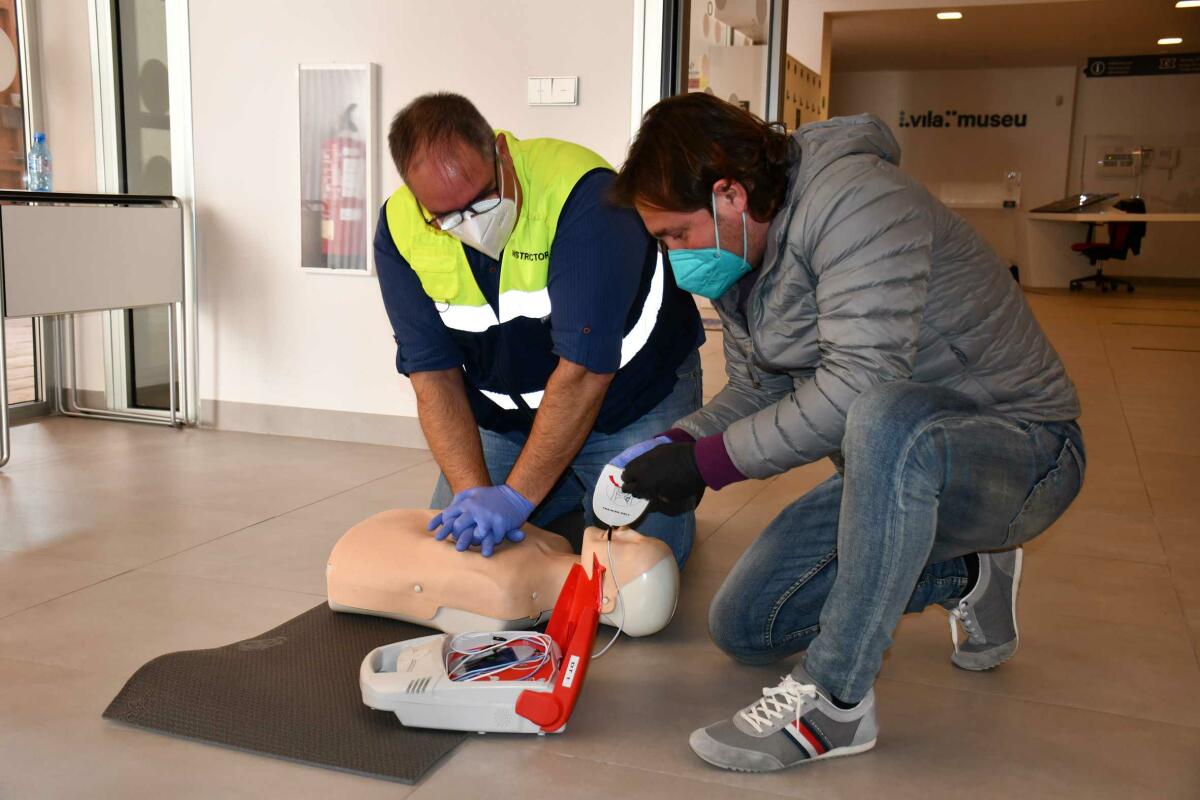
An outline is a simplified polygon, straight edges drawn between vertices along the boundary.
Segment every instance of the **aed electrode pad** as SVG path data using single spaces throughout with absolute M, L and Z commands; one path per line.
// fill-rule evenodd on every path
M 637 498 L 623 491 L 623 468 L 608 464 L 601 473 L 593 494 L 593 510 L 597 518 L 606 525 L 613 527 L 629 526 L 644 514 L 649 503 L 646 499 Z

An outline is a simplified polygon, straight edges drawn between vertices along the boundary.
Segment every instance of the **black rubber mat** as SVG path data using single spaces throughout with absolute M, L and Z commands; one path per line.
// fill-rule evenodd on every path
M 334 612 L 323 604 L 258 637 L 219 648 L 173 653 L 156 658 L 137 670 L 105 711 L 103 717 L 143 728 L 339 770 L 413 783 L 467 737 L 463 733 L 403 727 L 394 714 L 371 710 L 362 703 L 358 679 L 361 660 L 375 647 L 432 633 L 429 629 L 393 620 Z

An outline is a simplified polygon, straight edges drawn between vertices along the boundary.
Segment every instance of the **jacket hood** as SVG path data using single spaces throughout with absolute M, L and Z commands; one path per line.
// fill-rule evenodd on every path
M 854 116 L 840 117 L 803 126 L 796 130 L 792 138 L 799 152 L 799 163 L 792 168 L 797 171 L 790 179 L 791 189 L 790 194 L 801 188 L 823 169 L 838 159 L 849 155 L 862 154 L 875 155 L 897 166 L 900 161 L 901 149 L 888 125 L 875 115 L 867 113 Z

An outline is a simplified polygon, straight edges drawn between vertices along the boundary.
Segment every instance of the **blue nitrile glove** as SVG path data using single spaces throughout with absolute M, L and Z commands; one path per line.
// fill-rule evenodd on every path
M 506 538 L 516 543 L 525 537 L 520 529 L 534 509 L 534 505 L 513 488 L 507 485 L 473 488 L 459 493 L 445 510 L 433 518 L 428 526 L 430 530 L 441 527 L 434 538 L 442 540 L 451 535 L 455 540 L 457 550 L 464 551 L 474 544 L 480 545 L 484 557 L 491 556 L 496 545 Z
M 651 439 L 639 442 L 625 449 L 609 462 L 613 466 L 623 469 L 634 459 L 661 445 L 672 443 L 672 439 L 664 435 L 659 435 Z

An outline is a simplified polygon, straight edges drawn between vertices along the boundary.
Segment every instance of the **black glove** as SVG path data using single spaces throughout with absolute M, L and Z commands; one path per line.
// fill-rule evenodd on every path
M 674 442 L 656 447 L 629 462 L 622 475 L 622 490 L 634 496 L 650 500 L 649 511 L 677 516 L 693 509 L 697 506 L 706 487 L 695 458 L 695 444 L 691 442 Z

